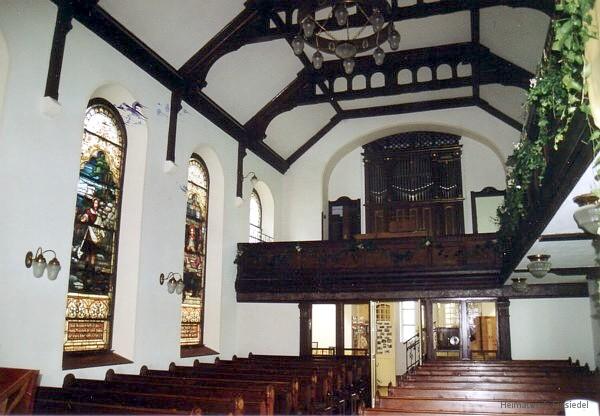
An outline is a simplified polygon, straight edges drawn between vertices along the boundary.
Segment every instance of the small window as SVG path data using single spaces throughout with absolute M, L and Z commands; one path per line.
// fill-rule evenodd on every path
M 203 345 L 203 323 L 205 299 L 206 252 L 209 191 L 209 178 L 208 171 L 204 162 L 198 155 L 194 154 L 190 160 L 188 171 L 187 190 L 187 200 L 183 273 L 185 288 L 182 296 L 181 319 L 181 347 L 194 347 Z
M 261 242 L 265 241 L 265 240 L 262 228 L 262 206 L 260 198 L 257 192 L 253 190 L 250 197 L 250 206 L 249 229 L 249 242 L 253 243 L 257 242 Z

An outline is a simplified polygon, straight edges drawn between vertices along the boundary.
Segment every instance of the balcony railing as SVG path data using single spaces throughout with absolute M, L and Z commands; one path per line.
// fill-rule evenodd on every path
M 245 243 L 238 244 L 238 274 L 236 284 L 239 300 L 267 300 L 259 295 L 267 292 L 271 300 L 288 301 L 304 299 L 297 294 L 315 293 L 364 292 L 366 297 L 369 292 L 400 290 L 476 288 L 491 287 L 497 283 L 501 264 L 501 260 L 496 244 L 495 233 L 434 238 L 416 237 L 363 240 L 284 242 L 251 244 Z

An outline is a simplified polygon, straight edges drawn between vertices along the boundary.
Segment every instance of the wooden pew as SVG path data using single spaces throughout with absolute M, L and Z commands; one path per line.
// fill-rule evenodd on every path
M 533 400 L 515 402 L 515 401 L 476 400 L 444 399 L 413 399 L 390 397 L 381 397 L 377 403 L 377 407 L 387 409 L 393 409 L 398 411 L 419 412 L 423 411 L 432 413 L 445 412 L 452 412 L 465 414 L 482 413 L 511 414 L 522 414 L 525 409 L 527 413 L 541 415 L 561 415 L 564 411 L 562 402 L 537 402 Z
M 455 389 L 462 390 L 486 390 L 509 391 L 517 390 L 534 392 L 539 391 L 551 391 L 560 390 L 572 392 L 594 392 L 598 388 L 590 384 L 591 385 L 581 385 L 575 386 L 555 384 L 521 383 L 481 383 L 463 382 L 458 379 L 452 383 L 444 382 L 434 382 L 417 380 L 408 382 L 402 382 L 397 386 L 406 389 L 446 389 L 451 390 Z
M 264 402 L 266 407 L 266 415 L 274 415 L 274 390 L 272 386 L 267 386 L 266 390 L 241 390 L 237 388 L 226 387 L 196 386 L 190 386 L 174 384 L 153 384 L 137 383 L 133 382 L 80 379 L 76 379 L 73 375 L 70 374 L 65 377 L 63 388 L 74 389 L 85 389 L 103 391 L 122 391 L 132 393 L 161 394 L 184 396 L 188 396 L 198 398 L 219 398 L 233 400 L 240 396 L 244 399 L 244 403 L 259 402 Z
M 202 414 L 217 414 L 240 415 L 247 414 L 266 415 L 266 406 L 264 402 L 245 402 L 240 395 L 234 399 L 212 398 L 199 398 L 191 396 L 150 393 L 136 393 L 113 390 L 102 390 L 78 388 L 62 388 L 47 392 L 52 393 L 52 399 L 73 402 L 84 402 L 146 408 L 193 412 L 197 409 L 201 409 Z
M 479 400 L 524 401 L 537 401 L 541 402 L 550 401 L 556 401 L 563 402 L 575 398 L 583 398 L 597 401 L 600 397 L 600 393 L 592 393 L 586 394 L 561 390 L 539 391 L 523 391 L 519 389 L 509 390 L 454 389 L 430 389 L 408 388 L 390 387 L 388 390 L 388 397 L 394 397 L 410 399 L 446 399 Z
M 276 371 L 243 370 L 239 369 L 219 369 L 215 366 L 211 368 L 180 366 L 171 363 L 168 372 L 157 370 L 148 370 L 148 375 L 165 375 L 165 373 L 171 373 L 180 376 L 197 377 L 195 376 L 213 377 L 229 379 L 257 380 L 264 381 L 297 381 L 299 385 L 300 396 L 299 405 L 304 410 L 314 412 L 318 410 L 322 403 L 326 402 L 327 395 L 331 390 L 331 380 L 325 377 L 320 379 L 316 373 L 312 371 L 307 371 L 299 372 L 283 369 Z
M 236 389 L 241 392 L 248 391 L 264 392 L 270 386 L 274 389 L 275 397 L 275 409 L 276 413 L 287 414 L 298 411 L 298 397 L 299 387 L 297 382 L 264 381 L 252 380 L 237 380 L 208 377 L 180 377 L 170 373 L 164 376 L 148 375 L 149 371 L 144 365 L 140 372 L 147 375 L 116 374 L 113 370 L 108 370 L 105 379 L 108 381 L 117 381 L 137 383 L 141 384 L 158 385 L 166 384 L 171 385 L 196 386 L 208 386 L 214 388 L 227 388 Z

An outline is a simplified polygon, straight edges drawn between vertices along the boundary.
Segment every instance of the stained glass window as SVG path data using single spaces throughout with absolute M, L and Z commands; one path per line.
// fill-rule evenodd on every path
M 90 103 L 85 115 L 76 202 L 76 211 L 74 223 L 66 313 L 64 352 L 109 350 L 111 346 L 111 327 L 113 314 L 121 199 L 126 146 L 126 136 L 124 124 L 117 110 L 105 100 L 94 99 Z
M 253 190 L 250 197 L 250 201 L 249 236 L 249 242 L 259 242 L 264 241 L 263 237 L 262 226 L 262 206 L 260 198 L 257 192 Z
M 206 253 L 209 183 L 209 177 L 207 169 L 201 158 L 195 154 L 191 157 L 188 171 L 187 190 L 187 202 L 184 253 L 184 280 L 185 286 L 183 297 L 181 315 L 181 347 L 203 345 L 203 336 L 204 294 L 206 266 L 205 267 Z

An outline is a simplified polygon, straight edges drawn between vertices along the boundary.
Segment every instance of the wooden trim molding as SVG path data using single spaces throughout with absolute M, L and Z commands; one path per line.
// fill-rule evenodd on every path
M 510 312 L 509 314 L 510 300 L 506 297 L 501 297 L 496 300 L 498 335 L 498 359 L 503 360 L 511 360 L 512 358 L 511 350 L 510 327 Z

